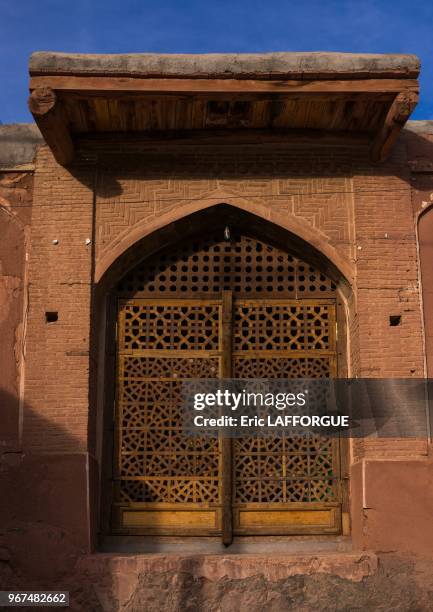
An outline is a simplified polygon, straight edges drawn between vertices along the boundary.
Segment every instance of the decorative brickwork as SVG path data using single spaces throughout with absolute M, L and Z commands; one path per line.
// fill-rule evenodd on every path
M 423 376 L 423 356 L 415 234 L 408 176 L 403 147 L 396 151 L 391 162 L 379 168 L 370 164 L 358 149 L 297 148 L 282 145 L 228 146 L 154 146 L 124 142 L 89 142 L 82 143 L 82 161 L 70 172 L 57 165 L 48 149 L 42 147 L 37 162 L 30 273 L 30 296 L 26 396 L 33 409 L 25 424 L 26 441 L 34 449 L 85 450 L 89 413 L 90 321 L 92 266 L 116 253 L 125 237 L 143 235 L 162 218 L 168 222 L 191 210 L 223 202 L 251 210 L 298 225 L 304 233 L 356 269 L 352 296 L 347 301 L 350 372 L 359 376 Z M 44 313 L 48 311 L 59 312 L 57 323 L 46 323 Z M 389 327 L 389 315 L 402 314 L 401 326 Z M 88 238 L 95 240 L 95 244 L 85 245 Z
M 140 157 L 124 158 L 115 165 L 107 165 L 101 169 L 97 199 L 97 256 L 101 257 L 116 241 L 139 225 L 144 225 L 157 216 L 194 201 L 207 205 L 217 197 L 216 192 L 224 192 L 230 199 L 230 203 L 236 206 L 238 200 L 249 200 L 283 214 L 292 216 L 321 235 L 323 239 L 332 242 L 346 257 L 350 257 L 353 222 L 351 169 L 343 153 L 316 151 L 311 155 L 308 151 L 294 151 L 287 147 L 264 146 L 257 152 L 257 146 L 240 148 L 221 147 L 220 151 L 207 148 L 188 150 L 167 146 L 164 150 L 140 152 Z

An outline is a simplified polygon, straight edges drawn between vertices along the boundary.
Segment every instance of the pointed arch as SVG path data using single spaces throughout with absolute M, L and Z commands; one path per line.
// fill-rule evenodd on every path
M 291 215 L 271 209 L 258 202 L 236 198 L 236 203 L 231 203 L 229 198 L 222 200 L 224 194 L 220 193 L 218 202 L 212 198 L 189 202 L 150 219 L 144 219 L 117 241 L 109 251 L 102 256 L 95 266 L 95 282 L 106 288 L 112 286 L 115 281 L 138 261 L 137 257 L 143 259 L 160 248 L 176 241 L 181 237 L 186 238 L 220 225 L 233 223 L 279 243 L 283 247 L 303 256 L 322 268 L 325 273 L 341 286 L 350 287 L 354 279 L 354 264 L 332 245 L 326 235 L 302 223 Z
M 166 277 L 165 264 L 154 262 L 160 258 L 166 262 L 168 256 L 176 262 L 182 260 L 182 274 L 188 277 L 188 270 L 193 271 L 192 263 L 188 269 L 189 262 L 195 257 L 187 248 L 195 249 L 194 242 L 201 243 L 209 237 L 211 243 L 218 244 L 226 226 L 233 228 L 240 238 L 245 237 L 247 241 L 251 238 L 261 240 L 269 246 L 268 256 L 272 259 L 272 274 L 276 276 L 279 266 L 284 267 L 283 252 L 306 263 L 310 264 L 332 281 L 329 285 L 324 281 L 321 295 L 314 296 L 317 301 L 313 308 L 323 309 L 323 320 L 331 323 L 324 323 L 324 337 L 333 339 L 324 358 L 315 359 L 314 355 L 308 362 L 303 354 L 301 367 L 314 362 L 315 371 L 308 374 L 312 376 L 346 375 L 346 338 L 346 322 L 341 327 L 342 332 L 338 334 L 338 342 L 335 332 L 337 319 L 341 315 L 341 320 L 345 319 L 342 304 L 338 304 L 338 293 L 350 296 L 353 271 L 350 262 L 335 249 L 325 235 L 301 223 L 291 215 L 271 211 L 260 203 L 236 199 L 236 205 L 221 193 L 218 200 L 191 202 L 152 219 L 139 222 L 129 233 L 122 236 L 107 255 L 99 261 L 96 277 L 98 282 L 94 312 L 95 338 L 99 334 L 101 340 L 99 344 L 98 373 L 98 401 L 96 430 L 99 443 L 98 454 L 101 458 L 101 465 L 112 466 L 113 444 L 112 434 L 104 434 L 112 425 L 112 408 L 115 401 L 115 366 L 117 350 L 114 338 L 120 300 L 131 299 L 130 289 L 142 308 L 145 289 L 141 287 L 143 279 L 146 285 L 146 273 L 153 274 L 152 265 Z M 102 519 L 103 531 L 109 534 L 112 514 L 110 509 L 113 502 L 113 493 L 109 486 L 109 478 L 101 474 L 101 482 L 108 482 L 103 488 Z M 246 374 L 245 367 L 252 365 L 244 361 L 241 355 L 235 365 L 238 369 L 232 370 L 237 374 L 242 371 L 247 378 L 257 376 L 258 368 L 262 366 L 262 361 L 256 359 L 250 372 Z M 287 293 L 294 290 L 279 280 L 271 284 L 272 288 L 263 290 L 262 297 L 267 300 L 266 292 L 280 292 L 280 299 L 287 300 Z M 274 372 L 286 363 L 280 362 L 277 354 L 267 366 Z M 339 530 L 340 501 L 334 501 L 335 521 L 334 529 Z M 242 281 L 232 283 L 236 271 L 233 267 L 227 274 L 231 278 L 226 282 L 231 285 L 241 284 L 239 295 L 243 295 Z M 223 277 L 214 283 L 219 287 L 208 290 L 220 295 L 226 281 Z M 182 285 L 176 281 L 173 287 L 173 297 L 182 293 Z M 293 374 L 296 357 L 286 356 L 288 366 Z M 176 351 L 176 339 L 168 347 L 167 358 Z M 197 247 L 208 259 L 213 253 L 211 245 L 209 251 Z M 190 287 L 196 288 L 199 283 L 190 273 Z M 249 280 L 255 288 L 253 292 L 258 288 L 257 277 Z M 276 336 L 275 343 L 286 342 L 281 334 Z M 287 266 L 280 272 L 285 278 L 289 279 Z M 234 241 L 235 248 L 241 248 L 239 239 Z M 314 297 L 300 295 L 300 303 L 304 299 Z M 176 269 L 173 274 L 179 272 L 180 267 L 170 263 Z M 291 258 L 290 265 L 300 270 Z M 192 334 L 190 342 L 194 343 L 197 337 Z M 180 366 L 176 361 L 176 377 Z M 206 292 L 208 287 L 202 286 L 201 291 Z M 338 366 L 339 360 L 343 363 L 342 368 Z M 131 491 L 132 498 L 135 499 L 135 493 Z M 258 309 L 267 307 L 259 304 Z M 177 308 L 170 303 L 169 308 Z M 259 347 L 254 344 L 256 353 Z M 328 290 L 333 296 L 325 294 Z M 219 245 L 218 256 L 222 249 Z M 279 284 L 284 287 L 280 291 Z M 181 277 L 182 283 L 187 282 Z M 158 350 L 163 350 L 158 344 Z M 204 264 L 201 269 L 205 272 Z M 295 273 L 296 278 L 302 279 Z M 192 362 L 188 361 L 189 368 Z

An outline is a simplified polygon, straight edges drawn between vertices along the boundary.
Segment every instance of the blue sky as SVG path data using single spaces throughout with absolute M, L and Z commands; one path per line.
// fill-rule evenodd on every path
M 355 0 L 348 2 L 341 0 L 70 0 L 0 0 L 0 120 L 4 123 L 31 121 L 26 105 L 27 95 L 27 62 L 32 51 L 39 50 L 91 53 L 149 52 L 180 53 L 294 51 L 329 51 L 385 53 L 416 53 L 422 60 L 421 99 L 412 119 L 433 119 L 433 0 Z

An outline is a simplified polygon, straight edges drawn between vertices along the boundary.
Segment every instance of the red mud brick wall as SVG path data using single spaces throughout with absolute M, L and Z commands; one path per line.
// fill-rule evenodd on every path
M 5 464 L 12 460 L 11 452 L 15 452 L 19 447 L 19 407 L 20 373 L 24 348 L 23 343 L 23 324 L 26 293 L 26 252 L 29 247 L 33 181 L 32 172 L 4 172 L 0 171 L 0 337 L 1 341 L 0 360 L 0 400 L 1 414 L 0 453 Z
M 393 340 L 387 347 L 381 337 L 385 326 L 376 331 L 372 327 L 373 320 L 366 318 L 371 327 L 370 334 L 361 340 L 360 358 L 371 365 L 371 376 L 377 376 L 377 364 L 383 365 L 389 376 L 422 375 L 421 361 L 426 357 L 427 375 L 432 378 L 432 356 L 433 319 L 431 314 L 433 305 L 432 247 L 433 211 L 433 133 L 421 133 L 415 126 L 404 131 L 400 141 L 406 150 L 406 161 L 403 171 L 405 179 L 400 197 L 387 197 L 383 207 L 385 212 L 381 232 L 389 233 L 386 240 L 379 234 L 371 250 L 374 228 L 367 229 L 365 241 L 370 245 L 370 253 L 375 254 L 364 266 L 358 265 L 358 283 L 360 300 L 362 295 L 360 275 L 363 267 L 368 285 L 364 295 L 366 300 L 372 290 L 379 297 L 370 310 L 386 319 L 388 307 L 402 316 L 402 325 L 388 329 Z M 428 441 L 394 441 L 386 440 L 366 441 L 353 445 L 355 463 L 351 472 L 352 538 L 354 547 L 386 551 L 397 550 L 430 554 L 433 546 L 433 531 L 429 517 L 433 510 L 432 484 L 433 468 Z M 377 352 L 374 343 L 377 337 L 384 348 L 384 354 L 373 360 Z M 395 236 L 397 240 L 392 240 L 390 254 L 383 258 L 389 238 Z M 361 224 L 357 222 L 357 228 L 370 226 L 367 214 Z M 419 349 L 415 354 L 414 347 L 424 346 L 424 338 L 426 343 L 426 351 Z M 375 269 L 385 268 L 376 279 Z M 425 315 L 418 326 L 420 310 Z M 402 374 L 402 364 L 411 374 Z M 410 202 L 406 190 L 410 184 Z M 374 282 L 380 288 L 374 291 Z M 419 233 L 419 240 L 417 245 L 417 229 Z M 377 457 L 372 462 L 368 457 Z
M 423 339 L 414 210 L 412 206 L 411 181 L 404 137 L 387 163 L 378 167 L 369 163 L 367 152 L 343 147 L 296 147 L 285 144 L 225 145 L 185 145 L 113 141 L 97 142 L 81 141 L 78 161 L 68 170 L 57 165 L 47 147 L 39 149 L 36 165 L 29 274 L 30 278 L 25 391 L 24 445 L 31 454 L 52 453 L 59 457 L 76 454 L 84 497 L 88 481 L 84 458 L 89 449 L 89 427 L 97 407 L 88 386 L 98 366 L 96 346 L 90 341 L 93 273 L 102 275 L 107 266 L 134 240 L 162 222 L 166 224 L 203 207 L 221 202 L 237 206 L 301 232 L 351 274 L 353 292 L 347 303 L 350 337 L 349 353 L 352 375 L 371 377 L 420 377 L 424 375 Z M 353 445 L 353 461 L 363 457 L 422 456 L 426 451 L 426 441 L 411 446 L 397 441 L 394 446 L 373 443 L 369 446 Z M 88 498 L 80 501 L 83 530 L 81 542 L 89 528 Z M 401 325 L 390 327 L 389 316 L 402 315 Z M 58 312 L 58 321 L 46 323 L 45 312 Z M 51 491 L 52 500 L 63 487 L 61 483 Z M 99 312 L 94 312 L 94 325 L 98 324 Z
M 296 149 L 285 144 L 224 146 L 128 143 L 124 141 L 98 142 L 84 141 L 81 145 L 81 161 L 69 170 L 58 167 L 46 146 L 41 149 L 37 159 L 30 267 L 30 303 L 27 344 L 26 399 L 28 406 L 24 429 L 25 443 L 33 450 L 67 452 L 86 450 L 89 409 L 89 367 L 96 359 L 89 342 L 92 274 L 93 266 L 100 272 L 127 246 L 129 237 L 144 235 L 149 227 L 155 227 L 161 219 L 167 223 L 208 205 L 223 202 L 246 209 L 292 228 L 298 227 L 353 274 L 353 296 L 348 300 L 351 370 L 353 375 L 372 377 L 419 377 L 424 375 L 423 341 L 414 214 L 411 199 L 411 182 L 404 141 L 396 148 L 390 161 L 380 166 L 369 164 L 367 152 L 346 148 L 300 147 Z M 58 312 L 58 322 L 46 323 L 45 312 Z M 401 324 L 390 328 L 390 315 L 402 315 Z M 86 245 L 86 238 L 94 239 L 94 244 Z
M 92 246 L 85 243 L 92 235 L 93 193 L 93 166 L 68 171 L 55 163 L 47 147 L 41 147 L 36 162 L 33 217 L 31 239 L 29 309 L 27 343 L 24 432 L 24 447 L 33 452 L 81 452 L 87 450 L 89 366 L 89 346 Z M 46 312 L 57 313 L 58 321 L 47 323 Z

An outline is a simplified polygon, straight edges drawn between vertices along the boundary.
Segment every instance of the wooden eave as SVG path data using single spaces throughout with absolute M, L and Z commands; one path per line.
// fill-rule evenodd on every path
M 417 104 L 419 87 L 415 71 L 396 71 L 392 79 L 392 67 L 380 74 L 374 74 L 369 78 L 345 71 L 344 76 L 328 73 L 310 78 L 304 73 L 301 78 L 285 78 L 280 74 L 234 74 L 157 76 L 142 74 L 93 74 L 90 69 L 84 73 L 52 73 L 39 70 L 31 70 L 29 108 L 47 144 L 60 164 L 67 165 L 74 159 L 74 140 L 78 135 L 119 133 L 161 138 L 166 134 L 184 136 L 223 134 L 231 141 L 244 135 L 259 134 L 290 139 L 313 138 L 369 143 L 373 161 L 385 161 L 402 128 Z

